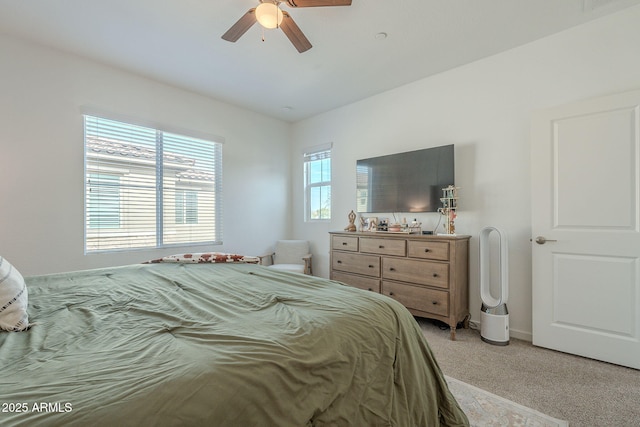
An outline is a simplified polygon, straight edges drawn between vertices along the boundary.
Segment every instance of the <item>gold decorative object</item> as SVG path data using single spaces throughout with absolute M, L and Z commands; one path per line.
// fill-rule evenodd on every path
M 349 221 L 349 225 L 343 230 L 350 232 L 355 232 L 357 229 L 355 223 L 356 215 L 353 210 L 349 213 L 348 217 Z

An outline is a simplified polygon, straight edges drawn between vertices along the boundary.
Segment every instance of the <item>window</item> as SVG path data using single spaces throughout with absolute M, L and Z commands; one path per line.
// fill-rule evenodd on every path
M 222 143 L 180 135 L 156 129 L 85 115 L 85 252 L 90 252 L 164 247 L 174 245 L 201 244 L 220 244 L 222 239 L 221 221 L 222 167 Z
M 327 220 L 331 218 L 331 146 L 326 147 L 318 147 L 304 154 L 305 197 L 305 221 Z
M 119 228 L 120 224 L 120 189 L 119 177 L 115 175 L 101 174 L 89 174 L 88 181 L 88 185 L 91 186 L 90 190 L 87 194 L 87 212 L 88 226 L 90 229 L 113 228 Z
M 196 191 L 176 190 L 176 216 L 175 218 L 176 224 L 198 224 L 198 194 Z

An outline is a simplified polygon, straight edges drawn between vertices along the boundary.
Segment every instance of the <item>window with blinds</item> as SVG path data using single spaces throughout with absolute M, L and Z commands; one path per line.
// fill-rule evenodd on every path
M 195 138 L 93 116 L 84 115 L 85 144 L 85 252 L 107 251 L 164 247 L 174 245 L 201 244 L 220 244 L 222 239 L 221 219 L 222 205 L 222 143 Z
M 304 153 L 305 207 L 305 221 L 327 220 L 331 218 L 331 146 L 322 146 Z

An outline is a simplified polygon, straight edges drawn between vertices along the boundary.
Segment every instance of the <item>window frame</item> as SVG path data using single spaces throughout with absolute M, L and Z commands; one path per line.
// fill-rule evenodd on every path
M 222 245 L 223 188 L 222 159 L 224 138 L 217 136 L 181 129 L 177 129 L 120 117 L 83 111 L 84 149 L 84 254 L 153 250 L 170 247 L 213 245 Z M 109 171 L 111 165 L 118 161 L 104 153 L 100 153 L 105 160 L 95 153 L 89 153 L 90 140 L 115 138 L 109 133 L 109 125 L 105 125 L 106 131 L 101 135 L 100 123 L 114 124 L 124 129 L 123 137 L 111 140 L 124 145 L 136 143 L 135 137 L 128 139 L 134 133 L 136 128 L 155 133 L 155 145 L 149 145 L 149 152 L 155 152 L 146 171 L 153 171 L 147 182 L 147 188 L 155 188 L 151 192 L 133 201 L 128 201 L 137 194 L 121 182 L 127 180 L 117 172 Z M 92 186 L 90 178 L 99 174 L 108 175 L 120 180 L 114 192 L 119 192 L 119 227 L 91 227 L 103 219 L 91 217 L 90 211 L 95 208 L 91 201 L 90 193 Z M 153 210 L 156 216 L 144 219 L 140 230 L 132 232 L 128 229 L 128 216 L 139 214 L 132 205 L 145 204 L 144 212 Z M 174 168 L 176 149 L 182 150 L 183 144 L 185 151 L 191 154 L 192 170 L 182 171 Z M 183 194 L 183 223 L 177 223 L 177 193 Z M 135 168 L 135 159 L 123 156 L 122 169 Z M 198 212 L 193 215 L 194 202 L 188 194 L 196 193 L 195 205 Z M 146 144 L 153 144 L 152 139 L 147 137 Z M 201 207 L 200 196 L 205 197 Z M 207 153 L 200 157 L 200 150 Z M 119 231 L 124 237 L 117 237 Z M 101 167 L 108 171 L 102 173 Z M 202 224 L 197 223 L 204 217 Z
M 311 147 L 303 151 L 303 167 L 304 199 L 304 222 L 329 222 L 332 217 L 332 202 L 331 202 L 333 166 L 332 165 L 332 144 L 327 144 L 323 145 Z M 325 217 L 312 218 L 313 211 L 312 207 L 313 201 L 312 193 L 314 189 L 321 189 L 328 188 L 328 206 L 324 208 L 320 206 L 319 211 L 327 210 L 328 216 Z M 327 176 L 322 170 L 320 179 L 316 181 L 312 181 L 312 176 L 311 163 L 326 160 L 329 161 Z M 319 205 L 322 206 L 322 200 Z

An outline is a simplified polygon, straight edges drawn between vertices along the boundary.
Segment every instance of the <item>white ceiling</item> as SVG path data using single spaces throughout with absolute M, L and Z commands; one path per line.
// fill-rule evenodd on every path
M 222 40 L 220 36 L 250 8 L 258 5 L 258 0 L 0 0 L 0 32 L 74 53 L 160 81 L 287 121 L 296 121 L 532 41 L 639 3 L 634 0 L 356 0 L 349 7 L 291 8 L 283 5 L 314 46 L 300 55 L 280 30 L 265 30 L 263 43 L 261 26 L 255 24 L 236 44 Z M 376 37 L 380 32 L 388 35 L 383 39 Z

